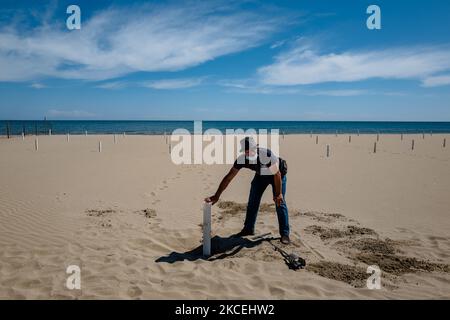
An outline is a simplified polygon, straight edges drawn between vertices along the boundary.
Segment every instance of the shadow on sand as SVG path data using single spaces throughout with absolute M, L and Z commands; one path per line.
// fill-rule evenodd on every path
M 259 245 L 263 242 L 270 240 L 267 238 L 260 238 L 256 240 L 252 240 L 233 235 L 225 238 L 218 236 L 214 236 L 211 240 L 211 257 L 209 258 L 203 256 L 203 247 L 201 245 L 190 251 L 186 252 L 171 252 L 169 255 L 158 258 L 155 262 L 161 262 L 172 263 L 185 260 L 192 261 L 198 260 L 200 259 L 212 261 L 229 257 L 235 255 L 244 248 L 252 248 Z

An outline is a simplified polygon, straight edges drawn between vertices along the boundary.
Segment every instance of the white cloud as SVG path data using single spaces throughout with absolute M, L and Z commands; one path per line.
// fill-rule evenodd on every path
M 70 31 L 59 27 L 60 23 L 53 25 L 47 23 L 26 32 L 19 27 L 12 25 L 0 29 L 0 81 L 19 81 L 30 80 L 40 77 L 51 77 L 93 80 L 105 80 L 139 71 L 174 71 L 189 68 L 224 55 L 241 51 L 258 45 L 265 41 L 285 23 L 282 17 L 274 15 L 270 16 L 262 11 L 254 12 L 240 10 L 233 5 L 204 2 L 190 2 L 183 4 L 164 5 L 146 4 L 125 9 L 114 7 L 95 14 L 88 20 L 83 20 L 81 30 Z
M 47 88 L 47 86 L 43 84 L 39 83 L 33 83 L 29 86 L 32 88 L 36 89 L 40 89 Z
M 125 82 L 121 81 L 115 81 L 111 82 L 108 82 L 102 83 L 94 87 L 98 88 L 111 90 L 115 90 L 124 88 L 128 86 L 129 85 Z
M 422 84 L 423 87 L 434 87 L 439 86 L 450 85 L 450 75 L 442 75 L 440 76 L 433 76 L 423 79 Z
M 258 70 L 261 82 L 267 85 L 297 85 L 314 84 L 328 82 L 349 82 L 365 80 L 374 78 L 393 79 L 424 79 L 436 73 L 450 69 L 450 50 L 449 46 L 441 47 L 423 47 L 395 48 L 362 52 L 353 52 L 320 54 L 309 47 L 297 44 L 295 47 L 277 56 L 275 62 Z
M 325 96 L 342 97 L 355 96 L 371 94 L 372 93 L 366 90 L 348 89 L 337 89 L 335 90 L 321 90 L 308 92 L 307 95 L 318 96 Z
M 254 80 L 246 79 L 241 79 L 237 80 L 228 80 L 230 81 L 223 80 L 219 82 L 219 85 L 230 88 L 234 92 L 246 93 L 261 94 L 295 94 L 309 96 L 326 96 L 343 97 L 364 95 L 371 94 L 385 94 L 380 92 L 373 92 L 363 89 L 343 89 L 323 90 L 319 90 L 297 86 L 274 86 L 261 84 Z
M 144 82 L 146 83 L 142 83 L 142 86 L 153 89 L 165 90 L 178 89 L 188 88 L 200 85 L 202 83 L 203 79 L 204 78 L 186 78 L 182 79 L 166 79 Z
M 86 111 L 80 110 L 62 110 L 52 109 L 48 111 L 48 116 L 56 118 L 73 119 L 86 118 L 90 118 L 95 117 L 95 114 Z

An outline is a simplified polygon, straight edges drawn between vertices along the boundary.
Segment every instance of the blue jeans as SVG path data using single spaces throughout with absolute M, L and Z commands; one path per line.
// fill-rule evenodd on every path
M 244 226 L 246 230 L 254 231 L 255 224 L 262 196 L 265 190 L 270 183 L 272 186 L 273 195 L 275 195 L 274 176 L 255 175 L 254 179 L 252 180 L 245 221 Z M 290 231 L 289 226 L 288 209 L 285 200 L 283 200 L 282 204 L 276 207 L 276 209 L 279 225 L 279 232 L 281 236 L 288 235 Z M 282 191 L 283 199 L 285 198 L 286 188 L 286 176 L 282 176 Z

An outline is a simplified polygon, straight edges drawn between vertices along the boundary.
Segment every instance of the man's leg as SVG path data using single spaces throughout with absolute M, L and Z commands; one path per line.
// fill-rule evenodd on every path
M 244 229 L 253 232 L 262 196 L 268 184 L 267 180 L 262 177 L 256 174 L 252 181 L 247 208 L 246 217 L 244 225 Z
M 286 185 L 287 179 L 285 175 L 283 178 L 282 176 L 282 189 L 283 201 L 281 205 L 276 207 L 276 209 L 279 225 L 279 231 L 281 236 L 289 236 L 290 231 L 289 226 L 288 208 L 285 199 L 286 189 Z M 274 196 L 275 196 L 275 190 L 273 182 L 272 184 L 272 188 Z

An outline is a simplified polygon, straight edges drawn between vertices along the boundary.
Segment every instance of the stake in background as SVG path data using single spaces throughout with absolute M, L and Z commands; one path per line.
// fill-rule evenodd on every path
M 211 255 L 211 203 L 209 203 L 205 202 L 203 208 L 203 255 L 207 257 Z

